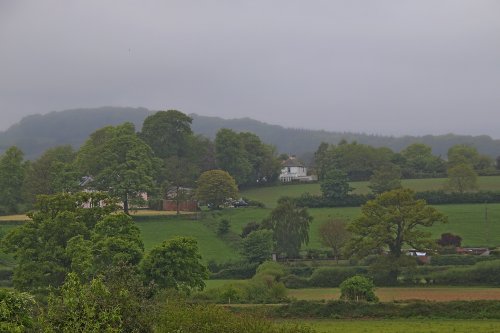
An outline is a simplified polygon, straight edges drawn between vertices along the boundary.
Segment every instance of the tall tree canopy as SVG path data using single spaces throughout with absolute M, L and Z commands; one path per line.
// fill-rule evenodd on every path
M 215 143 L 215 147 L 217 164 L 221 169 L 230 173 L 235 179 L 238 185 L 253 185 L 271 182 L 278 178 L 281 165 L 274 148 L 261 142 L 260 138 L 254 134 L 246 132 L 238 133 L 228 129 L 222 129 L 217 132 Z
M 70 145 L 56 147 L 46 150 L 39 158 L 30 164 L 27 170 L 24 186 L 24 192 L 26 197 L 30 202 L 34 202 L 37 195 L 44 194 L 54 194 L 60 192 L 65 192 L 78 190 L 79 184 L 78 175 L 73 164 L 76 154 Z
M 106 191 L 122 200 L 125 213 L 128 213 L 130 200 L 138 199 L 141 193 L 151 190 L 154 185 L 155 160 L 151 148 L 136 135 L 133 124 L 128 123 L 114 127 L 110 126 L 94 132 L 82 147 L 78 153 L 76 162 L 82 175 L 91 176 L 92 180 L 89 185 L 92 189 Z
M 465 164 L 470 166 L 477 172 L 481 174 L 487 174 L 490 172 L 494 171 L 494 163 L 493 159 L 488 156 L 479 154 L 476 148 L 471 146 L 461 144 L 452 146 L 448 151 L 448 165 L 450 169 L 460 164 Z
M 425 227 L 430 227 L 436 223 L 443 223 L 447 221 L 446 217 L 434 208 L 427 205 L 425 201 L 415 199 L 414 192 L 408 189 L 396 189 L 381 194 L 375 199 L 369 201 L 361 207 L 361 216 L 354 220 L 347 229 L 354 235 L 346 246 L 346 251 L 359 257 L 363 257 L 369 254 L 381 254 L 387 250 L 389 255 L 379 257 L 372 268 L 382 274 L 385 283 L 396 283 L 401 267 L 415 264 L 410 257 L 404 255 L 402 251 L 405 246 L 424 251 L 434 247 L 435 241 L 431 238 L 431 233 L 425 230 Z
M 25 166 L 23 162 L 23 152 L 14 146 L 8 149 L 0 158 L 0 211 L 3 211 L 7 213 L 13 213 L 17 212 L 18 205 L 21 203 L 23 198 L 22 193 L 22 186 L 25 175 Z
M 308 244 L 309 240 L 309 226 L 313 219 L 309 214 L 306 208 L 297 207 L 294 202 L 294 201 L 288 198 L 282 198 L 279 202 L 277 207 L 273 210 L 268 218 L 264 220 L 262 224 L 263 228 L 272 230 L 275 242 L 276 242 L 276 249 L 278 253 L 283 253 L 292 258 L 298 257 L 300 249 L 302 244 Z
M 72 256 L 67 247 L 73 237 L 81 237 L 85 240 L 90 239 L 93 229 L 100 220 L 116 211 L 116 206 L 106 193 L 93 193 L 59 194 L 51 196 L 39 196 L 36 206 L 37 210 L 30 215 L 31 219 L 21 226 L 9 232 L 2 241 L 2 246 L 5 251 L 14 255 L 17 265 L 14 270 L 13 282 L 16 289 L 38 292 L 44 292 L 51 286 L 56 287 L 62 284 L 67 273 L 72 270 Z M 100 203 L 106 203 L 101 208 Z M 84 208 L 86 204 L 90 208 Z
M 147 280 L 153 281 L 163 288 L 171 288 L 188 291 L 192 289 L 202 290 L 205 286 L 204 279 L 208 279 L 208 270 L 201 262 L 201 256 L 199 253 L 196 240 L 192 238 L 178 237 L 173 239 L 166 241 L 151 250 L 144 259 L 141 266 L 143 272 Z
M 401 171 L 399 167 L 392 163 L 390 163 L 380 168 L 375 170 L 373 174 L 370 178 L 369 188 L 376 194 L 379 194 L 391 190 L 402 187 L 401 182 Z
M 345 171 L 350 180 L 354 181 L 359 180 L 367 180 L 372 175 L 374 170 L 390 162 L 395 155 L 389 148 L 376 148 L 368 145 L 360 144 L 356 142 L 349 143 L 345 141 L 341 141 L 338 145 L 329 145 L 323 142 L 315 153 L 315 164 L 318 174 L 320 180 L 325 178 L 330 169 L 340 169 Z
M 332 169 L 327 171 L 323 178 L 320 182 L 320 186 L 322 193 L 324 197 L 336 201 L 340 201 L 345 199 L 353 189 L 349 184 L 349 179 L 346 172 L 342 170 L 336 169 Z
M 473 166 L 465 163 L 459 163 L 453 165 L 449 167 L 447 171 L 448 177 L 448 181 L 446 185 L 446 188 L 452 191 L 462 193 L 469 191 L 473 191 L 479 188 L 477 181 L 477 174 L 473 168 Z
M 159 111 L 152 115 L 147 117 L 144 121 L 140 136 L 151 148 L 157 157 L 164 158 L 175 156 L 181 157 L 186 156 L 188 150 L 189 138 L 192 134 L 191 126 L 192 118 L 177 110 L 170 110 L 166 111 Z
M 346 222 L 338 219 L 334 219 L 326 222 L 319 227 L 319 235 L 322 245 L 323 245 L 332 249 L 334 257 L 335 257 L 337 264 L 343 247 L 351 237 L 350 232 L 346 228 Z
M 404 177 L 409 178 L 416 177 L 433 176 L 441 174 L 445 172 L 445 164 L 442 159 L 432 154 L 432 150 L 430 146 L 420 143 L 416 143 L 408 146 L 404 149 L 400 153 L 403 158 L 402 172 Z
M 431 227 L 436 223 L 443 223 L 447 221 L 446 217 L 434 208 L 427 205 L 425 201 L 415 199 L 414 192 L 408 189 L 397 189 L 383 193 L 375 199 L 369 201 L 361 207 L 361 215 L 350 224 L 348 229 L 352 232 L 353 236 L 349 244 L 350 251 L 359 256 L 363 256 L 373 252 L 379 252 L 387 248 L 392 256 L 397 258 L 403 255 L 402 250 L 405 245 L 420 250 L 424 250 L 432 247 L 434 240 L 430 238 L 431 234 L 422 227 Z

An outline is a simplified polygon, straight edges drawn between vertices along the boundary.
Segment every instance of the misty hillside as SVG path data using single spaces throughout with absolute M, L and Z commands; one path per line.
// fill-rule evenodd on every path
M 309 154 L 315 151 L 321 142 L 336 143 L 343 139 L 380 147 L 385 146 L 397 151 L 415 142 L 421 142 L 432 146 L 434 154 L 445 156 L 449 147 L 456 144 L 469 144 L 477 147 L 480 152 L 495 157 L 500 156 L 500 140 L 494 140 L 487 136 L 462 136 L 450 134 L 437 136 L 430 136 L 415 137 L 411 136 L 397 137 L 300 129 L 285 128 L 281 126 L 268 124 L 248 118 L 236 119 L 224 119 L 216 117 L 209 117 L 192 114 L 193 122 L 192 128 L 194 132 L 212 138 L 220 128 L 228 128 L 238 131 L 248 131 L 257 134 L 264 142 L 275 145 L 279 152 L 292 153 L 299 155 Z M 32 115 L 24 118 L 19 122 L 0 134 L 0 148 L 1 152 L 11 145 L 16 145 L 25 152 L 26 158 L 31 159 L 35 158 L 48 148 L 59 145 L 70 144 L 76 148 L 82 144 L 93 131 L 108 125 L 115 125 L 128 121 L 136 124 L 136 129 L 140 130 L 143 120 L 154 111 L 142 108 L 103 107 L 92 109 L 77 109 L 55 112 L 44 115 Z

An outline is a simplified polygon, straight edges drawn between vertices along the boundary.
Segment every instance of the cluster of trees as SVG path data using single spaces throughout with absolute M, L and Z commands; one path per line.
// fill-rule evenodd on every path
M 321 243 L 331 249 L 336 258 L 342 255 L 359 259 L 372 255 L 377 256 L 371 268 L 384 274 L 383 278 L 388 284 L 395 283 L 402 268 L 415 265 L 416 261 L 405 255 L 404 248 L 411 248 L 421 251 L 427 251 L 435 249 L 438 244 L 425 229 L 437 223 L 446 223 L 448 218 L 432 207 L 427 205 L 424 199 L 416 199 L 414 192 L 408 189 L 398 188 L 381 194 L 361 206 L 361 215 L 349 223 L 339 219 L 329 221 L 319 227 Z M 442 243 L 449 239 L 442 239 Z
M 308 212 L 307 208 L 297 206 L 294 199 L 284 197 L 279 200 L 277 207 L 272 210 L 267 218 L 263 219 L 260 223 L 254 222 L 249 222 L 243 229 L 241 236 L 243 238 L 242 243 L 242 254 L 249 263 L 261 263 L 270 259 L 273 253 L 279 256 L 290 258 L 298 258 L 302 245 L 307 245 L 309 241 L 309 235 L 310 225 L 313 219 Z
M 481 175 L 488 175 L 495 172 L 495 161 L 488 156 L 479 154 L 475 147 L 464 145 L 455 145 L 448 150 L 447 159 L 433 155 L 430 146 L 420 143 L 414 143 L 397 153 L 388 148 L 376 148 L 368 145 L 351 142 L 342 141 L 337 145 L 323 143 L 319 146 L 314 155 L 314 163 L 319 180 L 326 178 L 328 173 L 331 169 L 344 170 L 351 181 L 368 180 L 383 170 L 390 169 L 392 173 L 399 173 L 401 178 L 431 178 L 446 175 L 447 169 L 462 165 L 467 165 L 475 172 Z
M 128 212 L 130 205 L 141 200 L 140 193 L 147 192 L 151 197 L 164 198 L 168 189 L 175 188 L 175 199 L 184 200 L 190 194 L 183 190 L 188 187 L 196 187 L 199 176 L 204 172 L 218 169 L 226 171 L 235 179 L 237 186 L 253 186 L 276 180 L 280 169 L 280 164 L 274 148 L 261 142 L 256 135 L 249 133 L 237 133 L 225 128 L 219 131 L 214 142 L 206 138 L 194 135 L 191 129 L 192 118 L 176 110 L 160 111 L 147 117 L 144 121 L 141 132 L 137 132 L 132 123 L 104 127 L 92 133 L 77 152 L 70 146 L 60 146 L 46 150 L 39 158 L 33 161 L 25 161 L 22 152 L 16 147 L 9 148 L 0 158 L 0 212 L 13 213 L 22 210 L 34 203 L 36 195 L 78 191 L 84 189 L 106 191 L 123 202 L 124 212 Z M 235 195 L 233 190 L 227 195 Z
M 30 214 L 31 220 L 11 231 L 1 240 L 2 251 L 13 254 L 17 264 L 14 270 L 13 283 L 16 290 L 33 294 L 37 300 L 47 302 L 46 307 L 42 307 L 42 331 L 49 332 L 73 331 L 90 332 L 152 332 L 150 307 L 158 293 L 168 289 L 186 292 L 203 289 L 209 270 L 201 263 L 201 259 L 195 239 L 179 237 L 166 241 L 145 253 L 139 230 L 129 215 L 117 212 L 116 200 L 103 192 L 62 194 L 39 197 L 36 211 Z

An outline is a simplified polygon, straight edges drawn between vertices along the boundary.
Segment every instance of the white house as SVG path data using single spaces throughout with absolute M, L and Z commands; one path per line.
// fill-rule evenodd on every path
M 307 182 L 316 180 L 316 176 L 307 176 L 307 168 L 299 161 L 294 157 L 296 156 L 291 156 L 290 158 L 282 163 L 282 167 L 281 172 L 279 178 L 281 182 L 287 182 L 298 181 Z

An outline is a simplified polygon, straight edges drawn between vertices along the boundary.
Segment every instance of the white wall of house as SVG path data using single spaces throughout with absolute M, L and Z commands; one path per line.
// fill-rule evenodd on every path
M 283 182 L 287 182 L 307 176 L 307 170 L 305 167 L 301 166 L 293 166 L 289 167 L 284 167 L 281 169 L 280 180 Z

